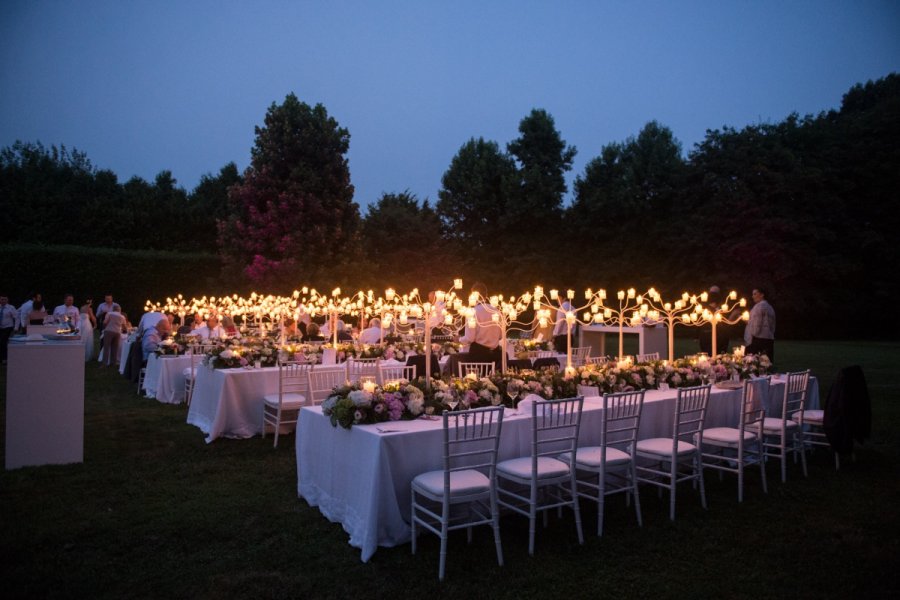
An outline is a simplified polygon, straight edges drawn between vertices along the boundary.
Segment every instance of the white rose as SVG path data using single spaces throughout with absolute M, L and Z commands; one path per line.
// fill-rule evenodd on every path
M 227 349 L 220 353 L 219 357 L 222 359 L 227 360 L 233 358 L 234 354 L 233 353 L 230 349 Z

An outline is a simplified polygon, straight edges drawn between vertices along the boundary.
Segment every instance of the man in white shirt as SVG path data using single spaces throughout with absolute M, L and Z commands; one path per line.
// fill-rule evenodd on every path
M 16 308 L 8 303 L 8 296 L 0 292 L 0 363 L 6 364 L 7 360 L 8 346 L 9 340 L 13 332 L 19 326 L 19 316 Z
M 155 312 L 147 312 L 142 316 L 137 328 L 138 332 L 142 335 L 149 329 L 153 327 L 161 320 L 166 318 L 165 313 L 153 311 Z
M 492 315 L 499 311 L 483 300 L 487 292 L 486 286 L 479 282 L 472 285 L 472 292 L 480 294 L 482 300 L 474 308 L 475 313 L 473 326 L 469 326 L 471 319 L 467 321 L 464 335 L 460 338 L 460 342 L 469 345 L 468 360 L 474 362 L 494 362 L 498 367 L 502 358 L 501 350 L 499 346 L 502 334 L 499 324 L 492 322 Z
M 64 299 L 64 304 L 58 306 L 54 309 L 53 314 L 54 319 L 57 323 L 68 322 L 77 327 L 80 317 L 79 308 L 74 306 L 74 298 L 72 294 L 67 294 Z
M 121 307 L 113 301 L 113 297 L 111 294 L 107 294 L 104 299 L 105 301 L 98 306 L 96 312 L 96 319 L 98 324 L 103 324 L 103 315 L 110 312 L 121 312 Z
M 200 337 L 204 341 L 214 338 L 223 339 L 227 337 L 226 333 L 223 327 L 219 325 L 218 318 L 214 315 L 210 315 L 205 325 L 192 331 L 191 335 Z
M 373 318 L 369 323 L 369 327 L 362 331 L 359 336 L 359 343 L 371 345 L 380 343 L 382 336 L 381 323 L 379 318 Z
M 36 292 L 31 295 L 31 298 L 22 304 L 18 309 L 19 321 L 19 325 L 23 330 L 28 323 L 28 317 L 33 309 L 33 305 L 35 301 L 42 301 L 42 295 Z
M 553 342 L 555 351 L 559 353 L 568 353 L 568 339 L 567 330 L 566 313 L 573 310 L 571 303 L 566 298 L 557 311 L 556 320 L 553 332 Z M 573 339 L 575 333 L 573 327 Z

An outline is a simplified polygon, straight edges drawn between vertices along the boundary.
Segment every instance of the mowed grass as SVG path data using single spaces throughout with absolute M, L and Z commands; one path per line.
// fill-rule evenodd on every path
M 344 531 L 298 498 L 293 435 L 273 451 L 270 439 L 204 441 L 200 430 L 185 423 L 186 409 L 138 397 L 133 386 L 113 371 L 87 365 L 84 464 L 20 469 L 0 474 L 0 578 L 3 598 L 283 598 L 414 597 L 503 598 L 660 597 L 683 598 L 748 597 L 887 598 L 900 594 L 898 504 L 900 497 L 900 386 L 896 377 L 900 344 L 869 342 L 778 342 L 779 369 L 813 368 L 823 399 L 839 367 L 857 363 L 864 367 L 873 401 L 873 437 L 835 472 L 831 454 L 820 449 L 811 456 L 809 479 L 803 479 L 799 465 L 790 465 L 787 484 L 780 483 L 774 463 L 769 472 L 769 494 L 763 494 L 756 473 L 748 475 L 743 505 L 736 502 L 736 479 L 708 476 L 709 511 L 701 510 L 698 495 L 688 486 L 679 490 L 677 522 L 667 520 L 668 499 L 647 488 L 642 493 L 644 527 L 638 529 L 632 512 L 619 497 L 608 503 L 604 538 L 596 538 L 595 505 L 582 503 L 586 544 L 578 546 L 571 516 L 551 517 L 548 528 L 538 530 L 535 557 L 527 556 L 527 520 L 504 515 L 501 526 L 506 565 L 498 568 L 489 529 L 478 528 L 470 546 L 461 532 L 451 537 L 446 582 L 437 582 L 438 542 L 434 536 L 422 535 L 418 554 L 412 557 L 409 545 L 380 549 L 369 563 L 362 563 Z M 5 366 L 0 376 L 5 427 Z M 681 343 L 680 352 L 691 352 L 690 342 Z

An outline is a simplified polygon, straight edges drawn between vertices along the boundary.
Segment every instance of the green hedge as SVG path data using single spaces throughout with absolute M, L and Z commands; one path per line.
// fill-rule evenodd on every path
M 0 293 L 8 293 L 12 304 L 21 305 L 32 291 L 40 291 L 49 310 L 62 303 L 65 293 L 74 293 L 76 305 L 81 305 L 86 297 L 93 296 L 95 306 L 102 302 L 105 293 L 111 293 L 131 317 L 142 314 L 146 299 L 162 300 L 180 292 L 188 296 L 216 295 L 242 291 L 224 284 L 220 276 L 221 267 L 218 255 L 161 251 L 138 251 L 63 245 L 7 244 L 0 246 Z

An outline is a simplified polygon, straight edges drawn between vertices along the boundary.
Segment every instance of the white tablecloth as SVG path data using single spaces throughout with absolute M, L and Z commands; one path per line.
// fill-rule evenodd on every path
M 441 420 L 418 420 L 353 427 L 349 430 L 332 426 L 319 407 L 307 407 L 302 410 L 296 437 L 296 449 L 298 476 L 298 495 L 320 510 L 331 522 L 340 522 L 350 537 L 350 545 L 361 549 L 361 559 L 367 562 L 379 546 L 392 547 L 409 541 L 410 482 L 415 476 L 423 472 L 440 469 L 442 463 Z M 641 439 L 671 435 L 676 391 L 647 391 L 639 434 Z M 530 451 L 530 416 L 508 414 L 504 420 L 499 453 L 501 460 L 528 455 Z M 706 420 L 706 427 L 736 426 L 740 410 L 741 390 L 722 390 L 713 388 Z M 579 441 L 580 445 L 598 444 L 602 410 L 602 397 L 585 398 Z M 781 383 L 772 385 L 770 404 L 779 404 L 785 386 Z M 818 384 L 810 386 L 810 406 L 818 406 Z M 377 428 L 402 430 L 397 433 L 380 433 Z
M 127 361 L 130 350 L 133 343 L 130 337 L 124 337 L 120 342 L 119 370 L 120 374 L 124 374 L 125 369 L 127 365 Z
M 191 366 L 191 356 L 157 356 L 154 352 L 148 359 L 144 383 L 144 389 L 147 396 L 154 398 L 164 403 L 178 404 L 184 401 L 184 388 L 185 380 L 183 372 Z

